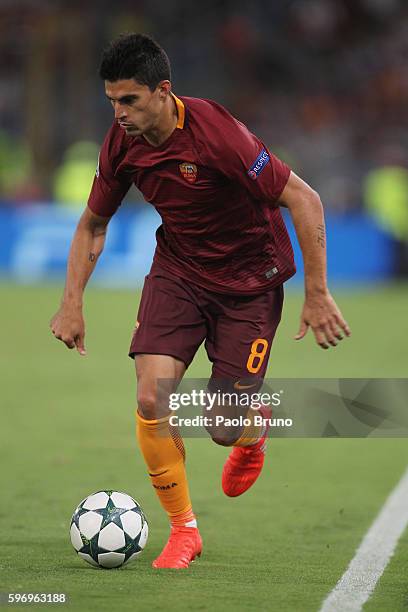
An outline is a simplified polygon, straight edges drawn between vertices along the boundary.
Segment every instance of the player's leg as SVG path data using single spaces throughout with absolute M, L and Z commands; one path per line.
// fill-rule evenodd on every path
M 186 368 L 183 362 L 173 357 L 165 355 L 137 354 L 135 358 L 137 381 L 137 436 L 140 448 L 147 464 L 149 476 L 159 498 L 161 504 L 168 515 L 172 526 L 197 526 L 193 512 L 188 487 L 184 464 L 185 454 L 183 442 L 176 429 L 169 426 L 168 395 L 176 390 L 178 380 L 182 378 Z M 165 389 L 162 381 L 166 381 Z
M 182 439 L 175 428 L 169 427 L 168 394 L 174 391 L 186 368 L 182 361 L 166 355 L 138 354 L 135 358 L 138 385 L 137 404 L 137 438 L 148 469 L 150 479 L 163 508 L 168 514 L 171 526 L 171 538 L 160 556 L 153 563 L 153 567 L 187 567 L 192 559 L 201 553 L 202 545 L 191 503 L 185 467 L 185 453 Z
M 213 370 L 209 386 L 213 390 L 217 389 L 252 394 L 260 388 L 266 371 L 272 344 L 281 316 L 283 301 L 283 288 L 279 287 L 251 299 L 220 299 L 221 312 L 217 318 L 213 335 L 207 341 L 206 345 L 208 354 L 213 363 Z M 252 485 L 260 474 L 264 463 L 265 443 L 271 411 L 266 407 L 262 407 L 258 410 L 248 410 L 241 405 L 235 408 L 236 415 L 244 416 L 246 425 L 234 429 L 230 427 L 218 428 L 211 435 L 216 443 L 234 447 L 224 467 L 222 479 L 223 491 L 230 496 L 240 495 Z
M 194 297 L 183 283 L 164 274 L 154 273 L 146 279 L 138 315 L 139 323 L 133 337 L 130 353 L 135 359 L 138 390 L 137 396 L 138 408 L 136 413 L 138 442 L 146 463 L 149 476 L 161 503 L 169 518 L 171 526 L 170 538 L 162 553 L 153 563 L 153 567 L 185 568 L 201 551 L 201 541 L 191 503 L 185 467 L 185 455 L 183 442 L 177 430 L 169 425 L 168 395 L 174 391 L 193 357 L 205 334 L 205 326 L 201 315 L 194 302 Z

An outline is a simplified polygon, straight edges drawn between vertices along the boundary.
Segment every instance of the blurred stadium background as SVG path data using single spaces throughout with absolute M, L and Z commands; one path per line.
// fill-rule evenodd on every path
M 175 93 L 217 99 L 250 127 L 320 193 L 327 210 L 329 231 L 329 268 L 332 282 L 360 283 L 380 281 L 407 274 L 408 208 L 408 74 L 405 60 L 408 49 L 408 8 L 404 0 L 280 0 L 275 2 L 210 0 L 204 3 L 150 0 L 107 2 L 69 2 L 39 0 L 1 1 L 0 6 L 0 111 L 0 275 L 16 282 L 41 282 L 62 277 L 72 231 L 89 192 L 101 141 L 113 118 L 97 74 L 100 51 L 111 38 L 124 31 L 150 32 L 166 49 L 173 64 L 173 81 Z M 99 263 L 96 279 L 101 285 L 138 286 L 149 265 L 158 218 L 150 207 L 146 207 L 136 190 L 132 190 L 112 226 L 106 252 Z

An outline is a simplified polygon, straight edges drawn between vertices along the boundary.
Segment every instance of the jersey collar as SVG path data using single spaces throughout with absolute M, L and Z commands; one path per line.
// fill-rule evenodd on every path
M 171 94 L 176 104 L 178 119 L 177 123 L 176 128 L 181 129 L 185 128 L 184 127 L 185 121 L 185 106 L 183 102 L 171 92 Z

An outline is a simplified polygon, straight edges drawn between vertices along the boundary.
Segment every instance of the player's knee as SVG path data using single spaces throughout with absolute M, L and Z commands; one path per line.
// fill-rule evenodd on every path
M 138 392 L 137 399 L 138 411 L 140 415 L 144 418 L 148 420 L 153 420 L 158 418 L 157 407 L 157 398 L 156 394 L 152 391 L 148 390 L 142 390 Z
M 207 429 L 213 441 L 218 445 L 224 446 L 228 447 L 233 445 L 240 436 L 235 431 L 231 431 L 227 428 L 217 428 L 213 429 Z
M 212 436 L 212 440 L 218 445 L 228 447 L 232 446 L 237 439 L 237 437 L 235 437 L 228 435 L 221 436 L 219 435 L 214 435 L 216 436 Z

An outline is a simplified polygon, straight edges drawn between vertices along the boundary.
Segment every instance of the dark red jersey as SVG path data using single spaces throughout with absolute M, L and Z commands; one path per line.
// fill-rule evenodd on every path
M 229 294 L 255 294 L 278 285 L 293 275 L 295 271 L 292 248 L 278 205 L 278 200 L 289 178 L 290 168 L 269 152 L 264 144 L 220 105 L 212 101 L 185 97 L 179 99 L 174 96 L 178 113 L 177 127 L 167 140 L 155 148 L 142 137 L 129 137 L 115 122 L 108 133 L 101 149 L 98 166 L 88 204 L 93 213 L 103 216 L 112 216 L 133 182 L 161 216 L 162 222 L 156 233 L 157 243 L 154 259 L 161 267 L 208 289 Z

